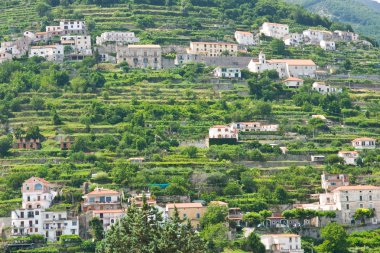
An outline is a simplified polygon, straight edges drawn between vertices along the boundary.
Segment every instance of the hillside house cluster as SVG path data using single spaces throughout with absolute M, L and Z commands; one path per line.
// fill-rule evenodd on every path
M 344 174 L 328 174 L 322 173 L 322 188 L 325 189 L 325 193 L 319 195 L 319 202 L 310 204 L 305 204 L 297 205 L 297 207 L 307 209 L 329 211 L 335 211 L 337 215 L 336 222 L 347 225 L 354 224 L 356 223 L 354 216 L 357 209 L 362 208 L 374 210 L 374 217 L 365 219 L 372 224 L 378 224 L 378 220 L 380 216 L 380 187 L 371 185 L 350 185 L 349 182 L 348 176 Z
M 252 59 L 248 66 L 249 71 L 255 73 L 260 73 L 266 70 L 276 70 L 280 78 L 285 78 L 294 77 L 298 78 L 305 77 L 314 78 L 316 75 L 317 66 L 312 60 L 296 59 L 277 59 L 267 60 L 265 54 L 262 52 L 260 52 L 258 60 Z
M 71 215 L 68 210 L 56 211 L 49 210 L 53 206 L 53 201 L 57 194 L 57 192 L 53 190 L 52 185 L 47 181 L 41 178 L 31 177 L 23 183 L 21 190 L 22 194 L 22 207 L 13 211 L 11 215 L 12 223 L 12 230 L 11 234 L 14 236 L 31 235 L 35 234 L 42 235 L 46 238 L 46 240 L 51 242 L 58 241 L 61 235 L 79 235 L 79 225 L 78 218 Z

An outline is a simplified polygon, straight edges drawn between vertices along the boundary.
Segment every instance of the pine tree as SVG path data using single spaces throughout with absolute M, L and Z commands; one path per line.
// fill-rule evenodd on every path
M 142 208 L 138 208 L 133 205 L 128 209 L 126 217 L 119 221 L 108 230 L 105 237 L 97 246 L 96 253 L 122 253 L 126 252 L 135 253 L 165 253 L 169 252 L 198 253 L 205 252 L 205 244 L 199 236 L 193 230 L 189 222 L 187 224 L 179 218 L 177 210 L 173 217 L 167 220 L 163 220 L 161 213 L 155 208 L 147 205 L 145 198 L 144 203 Z

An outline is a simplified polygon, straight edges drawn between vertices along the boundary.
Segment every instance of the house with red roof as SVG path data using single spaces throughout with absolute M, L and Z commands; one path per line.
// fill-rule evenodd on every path
M 95 188 L 94 190 L 87 194 L 82 197 L 84 200 L 82 204 L 82 211 L 85 212 L 92 210 L 114 210 L 121 209 L 121 193 L 117 191 L 108 189 L 100 188 Z
M 376 147 L 376 139 L 372 138 L 364 137 L 360 137 L 362 138 L 357 138 L 351 141 L 353 147 L 358 150 L 369 149 L 375 149 Z

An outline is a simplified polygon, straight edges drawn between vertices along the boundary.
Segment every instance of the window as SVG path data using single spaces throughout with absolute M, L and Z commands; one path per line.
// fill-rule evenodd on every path
M 187 218 L 187 214 L 185 214 L 187 213 L 183 214 L 183 218 L 186 219 Z
M 34 190 L 42 190 L 42 185 L 38 183 L 39 184 L 36 184 L 34 188 L 36 189 Z
M 96 202 L 95 201 L 94 197 L 90 197 L 89 200 L 90 203 Z
M 360 204 L 360 208 L 363 208 L 363 204 Z
M 346 209 L 349 210 L 349 204 L 346 204 Z
M 73 226 L 77 226 L 77 221 L 72 221 L 72 224 Z
M 346 197 L 346 201 L 349 201 L 349 197 L 347 195 Z
M 35 224 L 38 224 L 38 220 L 35 220 Z
M 100 218 L 103 218 L 104 217 L 103 213 L 100 213 Z
M 199 219 L 200 217 L 200 213 L 196 213 L 196 218 Z
M 111 197 L 106 197 L 106 202 L 111 202 Z
M 35 215 L 39 215 L 39 211 L 35 211 Z
M 361 202 L 363 199 L 363 197 L 361 196 L 359 198 Z
M 372 196 L 370 194 L 369 199 L 371 202 L 372 200 Z
M 30 196 L 27 196 L 27 201 L 30 201 Z
M 100 203 L 104 203 L 105 201 L 105 196 L 101 196 L 100 199 Z
M 46 217 L 47 220 L 49 218 L 49 214 L 46 214 L 45 218 Z

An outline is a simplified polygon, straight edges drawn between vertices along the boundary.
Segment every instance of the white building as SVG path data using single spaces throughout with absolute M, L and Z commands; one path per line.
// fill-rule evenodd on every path
M 313 44 L 318 44 L 323 40 L 328 41 L 333 39 L 333 33 L 329 31 L 321 30 L 310 29 L 303 31 L 304 40 L 306 43 Z
M 278 59 L 266 60 L 265 54 L 261 52 L 258 60 L 251 60 L 248 66 L 249 71 L 256 73 L 260 73 L 266 70 L 276 70 L 280 78 L 297 77 L 297 78 L 304 77 L 311 77 L 311 78 L 315 77 L 315 73 L 317 68 L 316 64 L 311 60 L 297 59 Z
M 303 253 L 304 251 L 301 246 L 301 236 L 296 234 L 268 234 L 260 236 L 261 242 L 264 244 L 266 251 L 273 253 Z
M 359 39 L 359 35 L 355 33 L 347 31 L 345 31 L 335 30 L 333 36 L 334 34 L 334 39 L 339 40 L 350 42 L 351 41 L 358 41 Z
M 265 22 L 260 29 L 260 33 L 265 35 L 269 37 L 273 37 L 279 39 L 283 39 L 285 35 L 289 34 L 289 26 L 285 24 L 273 23 Z
M 221 42 L 190 42 L 190 47 L 186 49 L 188 54 L 196 54 L 214 57 L 221 56 L 226 52 L 230 55 L 232 56 L 236 56 L 238 51 L 238 45 L 233 43 Z
M 38 57 L 43 57 L 48 61 L 63 61 L 64 57 L 64 46 L 62 45 L 47 45 L 43 46 L 32 46 L 30 50 L 29 57 L 40 56 Z
M 326 195 L 325 202 L 320 204 L 328 206 L 332 204 L 332 208 L 329 210 L 338 210 L 340 213 L 339 217 L 341 222 L 344 224 L 350 224 L 354 222 L 354 214 L 357 209 L 362 208 L 370 209 L 374 209 L 375 213 L 374 217 L 370 219 L 371 223 L 376 224 L 378 223 L 378 218 L 380 218 L 380 187 L 369 185 L 358 185 L 354 186 L 343 186 L 339 187 L 332 191 L 331 195 Z
M 162 60 L 161 56 L 162 54 L 162 50 L 160 45 L 130 45 L 126 46 L 116 46 L 117 56 L 117 63 L 127 62 L 130 67 L 135 68 L 145 68 L 162 69 Z
M 260 122 L 238 122 L 236 123 L 231 123 L 230 125 L 233 129 L 237 129 L 238 131 L 249 132 L 253 131 L 254 132 L 275 132 L 279 130 L 279 125 L 277 124 L 263 124 Z
M 304 80 L 299 78 L 294 77 L 290 77 L 283 81 L 283 83 L 289 88 L 298 88 L 304 84 Z
M 369 149 L 375 149 L 376 147 L 376 139 L 372 138 L 363 137 L 361 138 L 357 138 L 351 141 L 353 147 L 358 150 Z
M 118 191 L 107 189 L 100 188 L 96 188 L 91 192 L 83 196 L 82 211 L 85 212 L 95 210 L 117 210 L 121 209 L 121 195 Z
M 7 60 L 11 60 L 13 58 L 18 58 L 24 55 L 28 52 L 30 45 L 32 41 L 29 37 L 21 37 L 14 40 L 10 41 L 1 42 L 0 47 L 0 62 Z
M 140 39 L 136 37 L 134 32 L 117 32 L 114 31 L 110 32 L 105 32 L 100 35 L 102 36 L 97 36 L 96 39 L 96 43 L 97 45 L 101 45 L 108 42 L 113 43 L 128 44 L 139 43 L 140 41 Z
M 9 61 L 13 59 L 13 58 L 12 54 L 9 53 L 5 50 L 0 48 L 0 64 L 6 61 Z
M 339 151 L 337 156 L 343 158 L 345 164 L 348 165 L 357 165 L 357 160 L 359 157 L 359 153 L 356 151 Z
M 115 224 L 116 222 L 124 217 L 125 217 L 126 213 L 125 211 L 121 209 L 116 209 L 118 210 L 96 210 L 92 211 L 92 217 L 96 217 L 100 219 L 100 220 L 103 225 L 104 230 L 105 230 L 109 229 L 111 225 Z
M 330 41 L 322 40 L 320 42 L 320 47 L 325 50 L 328 51 L 335 51 L 336 49 L 336 45 L 334 41 Z
M 53 191 L 49 182 L 41 178 L 33 177 L 24 182 L 21 189 L 22 193 L 22 208 L 12 211 L 11 217 L 12 221 L 12 236 L 18 236 L 36 234 L 44 235 L 47 241 L 58 241 L 61 235 L 79 235 L 79 226 L 78 217 L 70 217 L 70 216 L 67 210 L 57 211 L 52 211 L 48 209 L 52 206 L 52 202 L 57 193 Z
M 297 46 L 303 43 L 304 39 L 303 34 L 297 33 L 289 33 L 283 37 L 284 44 L 288 46 Z
M 235 39 L 239 45 L 249 46 L 257 44 L 256 43 L 254 39 L 254 35 L 252 33 L 243 31 L 236 31 L 235 34 Z
M 92 55 L 91 42 L 91 36 L 89 35 L 64 35 L 66 36 L 61 36 L 61 44 L 64 46 L 69 46 L 71 47 L 73 51 L 72 53 L 74 54 L 87 56 Z
M 209 129 L 209 139 L 233 139 L 238 140 L 238 130 L 228 125 L 215 125 Z
M 240 68 L 232 67 L 217 67 L 214 71 L 214 76 L 218 78 L 241 78 L 241 70 Z
M 87 32 L 85 21 L 77 20 L 61 20 L 57 26 L 46 26 L 46 32 L 53 36 L 55 35 L 59 35 L 78 34 L 86 34 Z
M 317 91 L 322 94 L 338 93 L 343 91 L 341 90 L 343 89 L 333 87 L 323 82 L 314 82 L 312 86 L 312 90 Z

